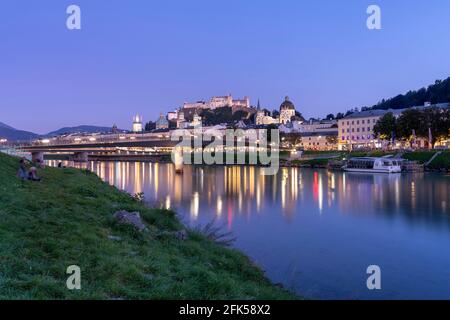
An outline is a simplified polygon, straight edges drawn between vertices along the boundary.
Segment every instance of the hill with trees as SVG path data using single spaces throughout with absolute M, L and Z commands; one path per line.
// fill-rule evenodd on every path
M 434 84 L 429 86 L 426 88 L 422 88 L 416 91 L 410 91 L 405 94 L 401 94 L 393 98 L 386 100 L 383 99 L 382 101 L 372 107 L 372 109 L 379 109 L 383 110 L 392 109 L 400 109 L 423 105 L 427 102 L 431 102 L 432 104 L 445 103 L 450 102 L 450 77 L 445 80 L 436 80 Z

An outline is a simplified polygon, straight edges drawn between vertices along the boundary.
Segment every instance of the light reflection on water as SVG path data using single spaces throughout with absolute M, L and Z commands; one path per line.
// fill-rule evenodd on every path
M 184 217 L 187 222 L 194 225 L 208 223 L 214 218 L 237 237 L 236 247 L 244 251 L 265 270 L 270 278 L 303 295 L 314 298 L 365 299 L 384 298 L 389 299 L 450 298 L 450 214 L 449 210 L 450 192 L 450 176 L 427 174 L 395 175 L 371 174 L 354 174 L 295 168 L 281 168 L 277 176 L 262 176 L 258 167 L 194 167 L 186 166 L 183 175 L 178 175 L 171 164 L 104 162 L 91 162 L 85 166 L 110 184 L 134 194 L 143 192 L 150 203 L 174 209 Z M 366 287 L 366 268 L 374 263 L 382 268 L 382 290 L 377 292 L 368 291 Z

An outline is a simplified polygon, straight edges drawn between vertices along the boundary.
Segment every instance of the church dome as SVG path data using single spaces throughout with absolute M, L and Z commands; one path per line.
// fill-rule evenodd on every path
M 284 102 L 282 103 L 280 107 L 280 111 L 283 110 L 295 110 L 295 106 L 294 105 L 289 99 L 289 97 L 286 97 Z
M 160 114 L 160 116 L 158 120 L 156 121 L 156 125 L 168 125 L 168 121 L 166 117 L 162 114 Z

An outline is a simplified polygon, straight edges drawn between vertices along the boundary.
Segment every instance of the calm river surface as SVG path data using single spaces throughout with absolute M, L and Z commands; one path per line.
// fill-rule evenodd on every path
M 87 167 L 106 181 L 133 194 L 143 192 L 147 201 L 176 210 L 191 225 L 205 224 L 216 218 L 216 223 L 231 231 L 237 239 L 235 247 L 243 251 L 265 270 L 270 279 L 308 298 L 327 299 L 450 299 L 450 175 L 412 174 L 396 175 L 374 174 L 356 174 L 297 168 L 281 168 L 277 176 L 262 176 L 258 167 L 185 167 L 184 175 L 175 175 L 173 164 L 102 162 L 91 162 Z M 382 276 L 382 291 L 368 291 L 366 268 L 371 265 L 380 265 Z

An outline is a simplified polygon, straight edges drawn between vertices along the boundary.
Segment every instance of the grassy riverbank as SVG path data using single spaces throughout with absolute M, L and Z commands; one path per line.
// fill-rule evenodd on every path
M 271 284 L 258 269 L 240 252 L 219 246 L 198 233 L 188 232 L 188 240 L 179 240 L 170 233 L 182 227 L 172 212 L 148 208 L 128 195 L 104 183 L 94 174 L 81 170 L 48 168 L 38 171 L 43 178 L 41 182 L 20 181 L 15 175 L 18 168 L 18 160 L 0 153 L 0 299 L 291 299 L 295 296 Z M 112 217 L 117 210 L 139 211 L 148 226 L 148 232 L 139 233 L 130 227 L 117 224 Z M 71 291 L 66 288 L 66 267 L 77 264 L 81 269 L 81 291 Z
M 428 169 L 435 170 L 441 170 L 443 169 L 450 170 L 450 151 L 445 150 L 440 153 L 428 166 Z M 408 153 L 404 154 L 404 158 L 409 160 L 416 161 L 422 164 L 426 163 L 439 151 L 420 151 Z
M 305 152 L 304 155 L 309 157 L 316 156 L 317 158 L 302 160 L 294 160 L 290 162 L 290 165 L 317 168 L 326 168 L 329 162 L 329 161 L 342 160 L 357 157 L 377 157 L 392 156 L 396 155 L 396 151 L 382 151 L 377 150 L 373 151 L 361 151 L 345 152 L 339 151 Z M 444 149 L 427 167 L 427 169 L 441 171 L 450 170 L 450 151 Z M 434 151 L 418 151 L 408 152 L 403 155 L 404 160 L 416 161 L 421 164 L 427 163 L 437 151 L 433 150 Z M 325 156 L 329 156 L 329 158 L 325 158 Z
M 434 159 L 429 166 L 430 169 L 435 170 L 444 170 L 442 169 L 450 170 L 450 151 L 447 151 L 443 152 Z

